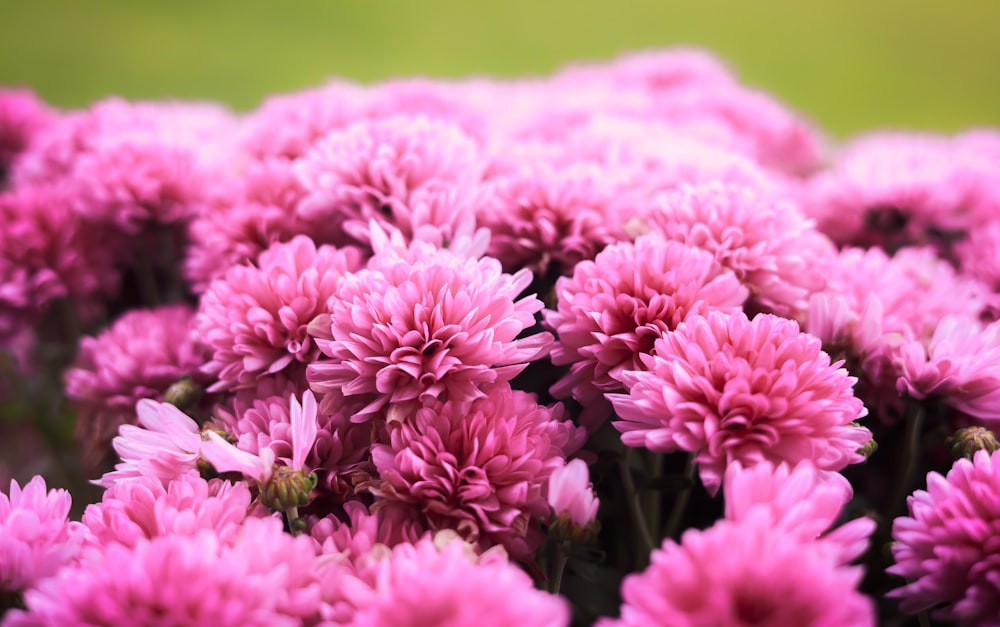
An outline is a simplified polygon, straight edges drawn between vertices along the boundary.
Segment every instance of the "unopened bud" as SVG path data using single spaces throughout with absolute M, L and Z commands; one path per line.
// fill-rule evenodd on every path
M 283 512 L 307 505 L 312 501 L 310 494 L 317 484 L 318 478 L 315 473 L 306 474 L 303 470 L 295 470 L 285 466 L 276 466 L 271 476 L 261 487 L 260 499 L 262 504 L 274 511 Z
M 878 445 L 874 438 L 870 438 L 866 443 L 859 448 L 856 452 L 864 456 L 867 461 L 878 449 Z M 847 426 L 858 428 L 865 428 L 856 422 L 850 422 Z
M 185 375 L 169 387 L 164 394 L 164 401 L 181 409 L 185 410 L 193 406 L 201 397 L 203 393 L 203 389 L 189 376 Z
M 977 451 L 982 450 L 992 453 L 1000 449 L 1000 445 L 995 434 L 990 430 L 980 426 L 974 426 L 957 430 L 947 441 L 951 446 L 953 455 L 957 458 L 967 458 L 972 459 Z

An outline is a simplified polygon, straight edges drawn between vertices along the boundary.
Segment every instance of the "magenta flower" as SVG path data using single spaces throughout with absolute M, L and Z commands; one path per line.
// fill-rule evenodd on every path
M 300 217 L 311 223 L 321 223 L 327 228 L 344 227 L 344 240 L 335 244 L 358 243 L 368 244 L 369 221 L 374 220 L 380 224 L 400 227 L 399 213 L 408 213 L 414 191 L 433 182 L 452 183 L 464 189 L 480 181 L 482 166 L 477 145 L 457 127 L 443 120 L 419 116 L 400 115 L 371 121 L 362 121 L 332 133 L 320 141 L 296 163 L 296 171 L 307 194 L 298 207 Z
M 16 617 L 10 624 L 94 624 L 98 625 L 153 624 L 240 626 L 247 625 L 298 625 L 319 613 L 319 589 L 310 572 L 315 554 L 309 538 L 295 538 L 283 532 L 279 521 L 272 519 L 247 519 L 236 538 L 224 542 L 213 531 L 203 531 L 192 536 L 174 535 L 138 540 L 132 547 L 116 543 L 89 550 L 77 566 L 66 568 L 25 595 L 27 612 Z
M 86 530 L 80 523 L 67 521 L 71 503 L 70 493 L 61 489 L 47 490 L 44 478 L 36 476 L 22 488 L 15 480 L 11 480 L 9 495 L 0 491 L 0 591 L 18 592 L 35 585 L 42 580 L 56 574 L 58 570 L 75 559 L 86 536 Z
M 531 361 L 547 354 L 552 337 L 544 332 L 517 340 L 518 335 L 535 324 L 534 314 L 544 306 L 534 295 L 517 298 L 531 282 L 531 273 L 525 269 L 513 275 L 503 274 L 498 260 L 468 257 L 453 249 L 437 249 L 420 241 L 403 253 L 385 243 L 365 270 L 344 276 L 331 303 L 330 315 L 320 315 L 308 328 L 323 357 L 308 366 L 307 377 L 313 390 L 335 401 L 336 393 L 366 401 L 353 420 L 362 421 L 383 410 L 401 419 L 412 409 L 445 400 L 461 402 L 482 397 L 481 385 L 511 379 Z M 333 413 L 337 409 L 324 397 L 321 411 Z
M 372 491 L 384 499 L 416 504 L 423 512 L 431 530 L 454 529 L 466 540 L 485 548 L 499 543 L 518 558 L 528 556 L 541 539 L 533 522 L 548 516 L 549 510 L 544 491 L 546 482 L 553 471 L 563 465 L 567 449 L 573 450 L 583 443 L 578 431 L 571 423 L 561 421 L 561 413 L 536 404 L 530 394 L 510 390 L 504 383 L 489 388 L 487 396 L 470 404 L 454 401 L 418 410 L 410 420 L 390 426 L 390 443 L 372 445 L 372 458 L 380 477 Z
M 628 371 L 622 376 L 631 393 L 608 395 L 621 419 L 614 423 L 627 446 L 644 447 L 657 452 L 684 450 L 695 454 L 703 484 L 713 493 L 718 489 L 727 466 L 735 461 L 749 466 L 761 461 L 796 463 L 808 459 L 820 470 L 838 470 L 865 459 L 857 450 L 872 438 L 869 430 L 849 424 L 867 414 L 863 404 L 851 391 L 855 380 L 823 351 L 817 338 L 800 332 L 796 322 L 761 313 L 751 321 L 742 313 L 731 315 L 713 312 L 704 317 L 692 317 L 655 342 L 653 354 L 642 358 L 647 371 Z
M 307 332 L 307 327 L 316 316 L 329 310 L 329 301 L 336 293 L 341 277 L 359 266 L 360 260 L 355 249 L 338 250 L 330 246 L 317 247 L 307 236 L 298 236 L 287 243 L 277 243 L 260 255 L 256 266 L 237 266 L 229 270 L 222 279 L 213 282 L 202 298 L 198 316 L 198 332 L 212 352 L 212 357 L 202 370 L 219 378 L 209 389 L 213 391 L 257 386 L 260 378 L 274 375 L 294 366 L 311 363 L 319 354 L 316 345 Z
M 250 490 L 244 482 L 232 483 L 218 479 L 207 481 L 194 474 L 179 475 L 165 485 L 156 478 L 141 477 L 128 481 L 119 481 L 106 490 L 100 503 L 89 505 L 83 515 L 82 521 L 90 533 L 89 544 L 99 547 L 114 543 L 134 547 L 143 539 L 177 535 L 194 536 L 203 531 L 211 531 L 224 542 L 237 537 L 239 529 L 248 515 L 251 502 Z
M 136 402 L 146 397 L 159 401 L 170 386 L 185 376 L 191 376 L 198 384 L 208 384 L 209 378 L 198 371 L 208 360 L 207 351 L 194 334 L 194 312 L 186 305 L 172 305 L 150 310 L 130 310 L 98 336 L 82 338 L 74 366 L 65 374 L 66 394 L 78 412 L 76 434 L 90 450 L 103 456 L 120 425 L 135 423 Z
M 686 627 L 713 625 L 784 627 L 792 625 L 814 627 L 875 626 L 876 616 L 872 600 L 857 591 L 863 575 L 861 568 L 840 565 L 823 542 L 802 541 L 788 535 L 784 529 L 773 527 L 771 517 L 754 514 L 736 522 L 723 520 L 706 530 L 688 530 L 683 534 L 680 545 L 669 539 L 651 555 L 651 564 L 644 572 L 627 576 L 622 585 L 623 603 L 619 620 L 603 619 L 598 623 L 601 627 L 663 625 Z
M 31 91 L 26 89 L 0 89 L 0 173 L 10 168 L 14 161 L 28 146 L 34 137 L 41 131 L 50 126 L 56 121 L 57 113 L 53 111 Z
M 499 554 L 493 553 L 477 560 L 464 543 L 455 539 L 439 547 L 431 537 L 427 536 L 413 544 L 399 544 L 376 564 L 373 581 L 366 586 L 361 580 L 347 581 L 341 584 L 347 592 L 349 601 L 356 610 L 347 625 L 371 627 L 445 625 L 480 625 L 484 627 L 504 627 L 563 626 L 569 624 L 570 612 L 565 599 L 535 589 L 530 577 Z
M 809 294 L 825 287 L 825 271 L 835 252 L 828 239 L 813 229 L 811 224 L 794 204 L 777 196 L 746 186 L 715 182 L 692 186 L 683 186 L 675 192 L 656 196 L 645 218 L 651 230 L 669 239 L 711 252 L 721 265 L 731 270 L 751 291 L 753 299 L 777 314 L 790 314 L 805 311 Z
M 876 526 L 875 520 L 861 517 L 832 529 L 841 516 L 844 508 L 854 495 L 850 482 L 836 472 L 817 470 L 809 460 L 805 460 L 792 467 L 785 463 L 774 465 L 769 462 L 761 462 L 745 470 L 738 462 L 730 464 L 724 475 L 725 519 L 737 522 L 751 516 L 769 516 L 774 527 L 803 542 L 815 540 L 824 542 L 839 554 L 838 563 L 846 564 L 860 557 L 867 548 L 869 539 Z
M 570 365 L 572 369 L 551 388 L 557 399 L 571 396 L 586 407 L 581 422 L 592 430 L 603 422 L 610 409 L 602 394 L 626 389 L 621 378 L 623 371 L 644 369 L 640 356 L 653 350 L 654 342 L 666 331 L 670 331 L 690 316 L 718 310 L 733 314 L 739 311 L 748 294 L 733 273 L 721 267 L 709 253 L 675 242 L 668 242 L 654 234 L 608 247 L 592 261 L 583 261 L 575 267 L 572 278 L 560 278 L 556 283 L 557 311 L 545 310 L 545 322 L 559 337 L 550 357 L 555 365 Z
M 936 607 L 933 616 L 938 619 L 979 626 L 993 625 L 1000 614 L 1000 553 L 996 541 L 1000 517 L 1000 453 L 978 451 L 972 460 L 959 459 L 945 477 L 932 471 L 927 477 L 927 490 L 917 490 L 908 500 L 909 516 L 894 520 L 892 553 L 896 562 L 887 572 L 906 578 L 908 583 L 888 594 L 900 599 L 902 611 L 912 614 Z

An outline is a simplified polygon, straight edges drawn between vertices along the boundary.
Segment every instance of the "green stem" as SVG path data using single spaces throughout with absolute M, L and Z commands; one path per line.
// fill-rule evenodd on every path
M 678 532 L 686 510 L 695 476 L 696 465 L 694 461 L 695 454 L 691 454 L 688 458 L 683 475 L 687 481 L 685 485 L 677 495 L 670 515 L 663 531 L 663 537 L 668 538 L 674 538 Z
M 912 411 L 908 411 L 904 440 L 905 448 L 901 457 L 897 477 L 897 482 L 892 499 L 889 504 L 891 508 L 887 519 L 892 520 L 896 515 L 906 512 L 906 499 L 910 492 L 913 476 L 920 453 L 920 446 L 921 434 L 926 411 L 922 402 L 910 401 L 910 407 Z
M 552 575 L 550 591 L 554 594 L 559 594 L 561 588 L 561 584 L 566 565 L 568 561 L 568 557 L 558 542 L 555 547 L 555 556 L 554 567 Z
M 656 530 L 660 528 L 662 492 L 660 489 L 648 489 L 643 493 L 642 503 L 645 516 L 647 529 L 652 530 Z M 663 459 L 664 455 L 650 451 L 646 451 L 646 458 L 648 462 L 648 477 L 655 479 L 659 478 L 662 473 Z M 653 538 L 654 542 L 659 538 Z
M 626 448 L 625 453 L 619 460 L 621 476 L 627 499 L 634 523 L 641 539 L 645 552 L 637 555 L 641 555 L 640 563 L 644 563 L 655 546 L 646 522 L 640 503 L 640 497 L 633 481 L 631 467 L 631 448 Z

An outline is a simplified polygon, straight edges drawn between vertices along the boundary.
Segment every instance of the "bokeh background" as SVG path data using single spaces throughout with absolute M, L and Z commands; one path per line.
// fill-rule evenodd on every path
M 708 47 L 728 62 L 746 82 L 771 92 L 809 116 L 835 137 L 883 127 L 951 131 L 971 126 L 1000 125 L 1000 1 L 968 0 L 952 3 L 921 0 L 843 0 L 823 3 L 792 0 L 715 0 L 708 2 L 669 0 L 483 1 L 453 0 L 353 2 L 330 0 L 0 0 L 0 84 L 33 86 L 48 102 L 63 107 L 79 107 L 111 94 L 134 98 L 172 97 L 221 100 L 240 110 L 252 109 L 267 94 L 314 85 L 333 75 L 367 82 L 402 76 L 458 77 L 487 74 L 506 77 L 545 74 L 572 60 L 600 60 L 635 49 L 685 44 Z

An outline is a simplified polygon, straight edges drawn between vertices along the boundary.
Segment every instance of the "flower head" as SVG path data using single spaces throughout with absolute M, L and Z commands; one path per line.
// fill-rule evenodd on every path
M 821 470 L 838 470 L 865 459 L 857 450 L 871 438 L 869 430 L 850 424 L 867 413 L 861 401 L 852 394 L 853 379 L 821 350 L 819 339 L 800 332 L 795 322 L 762 313 L 751 320 L 741 313 L 733 315 L 711 312 L 706 317 L 694 316 L 655 342 L 653 355 L 642 358 L 648 371 L 628 371 L 622 376 L 631 393 L 608 395 L 621 419 L 615 423 L 625 444 L 662 452 L 684 450 L 695 453 L 703 483 L 713 492 L 718 489 L 727 465 L 736 461 L 749 465 L 765 460 L 793 463 L 809 459 Z
M 0 89 L 0 178 L 3 178 L 3 174 L 13 163 L 17 156 L 26 149 L 34 136 L 55 122 L 57 114 L 46 106 L 32 91 L 24 89 Z
M 547 499 L 556 520 L 577 529 L 582 529 L 593 523 L 596 517 L 600 501 L 595 495 L 586 462 L 580 459 L 574 459 L 562 467 L 555 469 L 550 476 L 546 487 Z

